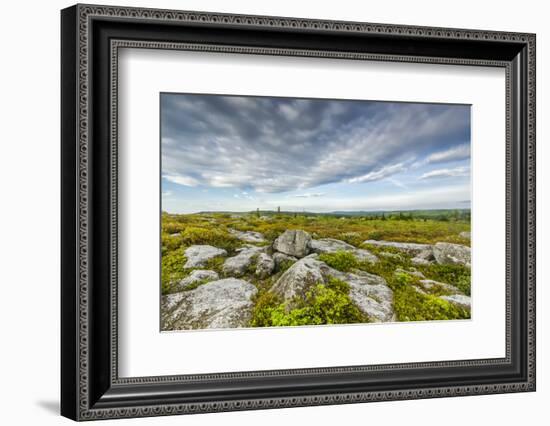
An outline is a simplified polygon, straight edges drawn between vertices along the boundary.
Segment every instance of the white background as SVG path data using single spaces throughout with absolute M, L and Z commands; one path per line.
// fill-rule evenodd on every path
M 119 182 L 121 198 L 119 205 L 119 375 L 126 377 L 334 366 L 505 357 L 505 342 L 505 143 L 505 74 L 502 68 L 473 67 L 332 60 L 312 58 L 228 55 L 215 53 L 124 49 L 119 56 Z M 159 168 L 158 113 L 160 92 L 218 93 L 248 95 L 265 95 L 436 102 L 471 104 L 472 124 L 473 228 L 472 320 L 454 321 L 312 327 L 298 327 L 159 333 L 158 282 L 159 278 L 158 245 L 159 203 L 150 201 L 159 199 Z M 222 356 L 212 347 L 233 347 Z M 492 164 L 492 174 L 485 173 L 488 164 Z M 331 85 L 320 85 L 325 81 L 331 81 Z
M 1 417 L 3 424 L 69 424 L 68 420 L 58 417 L 59 368 L 59 10 L 70 2 L 53 0 L 48 2 L 28 1 L 3 4 L 1 33 L 2 61 L 0 84 L 0 103 L 2 110 L 2 123 L 0 127 L 0 179 L 3 199 L 0 224 L 0 269 L 2 345 L 0 368 Z M 167 424 L 210 425 L 306 424 L 329 425 L 346 422 L 422 425 L 470 425 L 489 419 L 495 425 L 546 424 L 550 397 L 550 376 L 548 343 L 550 339 L 549 291 L 547 285 L 550 273 L 544 265 L 550 255 L 550 231 L 544 219 L 550 216 L 550 203 L 547 189 L 550 182 L 548 137 L 550 128 L 545 119 L 550 113 L 547 77 L 550 73 L 550 29 L 547 24 L 547 12 L 542 1 L 468 1 L 444 4 L 439 1 L 360 2 L 343 0 L 332 2 L 283 0 L 258 2 L 241 0 L 147 1 L 134 0 L 130 2 L 104 0 L 106 4 L 127 4 L 142 6 L 378 22 L 536 32 L 537 38 L 538 175 L 538 263 L 543 266 L 538 268 L 538 391 L 534 393 L 413 401 L 203 415 L 197 416 L 109 421 L 101 424 Z

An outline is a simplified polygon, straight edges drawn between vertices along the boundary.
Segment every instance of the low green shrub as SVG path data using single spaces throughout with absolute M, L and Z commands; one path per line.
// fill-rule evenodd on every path
M 208 228 L 189 226 L 181 233 L 182 242 L 188 246 L 193 245 L 210 245 L 230 251 L 234 250 L 240 246 L 240 241 L 224 229 L 212 227 Z
M 351 252 L 341 251 L 337 251 L 332 253 L 324 253 L 319 256 L 319 260 L 324 262 L 331 267 L 338 270 L 343 272 L 347 272 L 358 267 L 359 263 L 356 258 Z
M 284 303 L 280 303 L 280 299 L 268 292 L 259 298 L 254 309 L 251 325 L 256 327 L 269 326 L 288 326 L 363 323 L 370 321 L 349 298 L 349 285 L 337 279 L 330 279 L 327 284 L 319 284 L 313 287 L 306 295 L 305 300 L 295 301 L 296 307 L 288 311 Z
M 167 294 L 173 292 L 175 289 L 175 285 L 189 273 L 183 267 L 186 261 L 183 247 L 166 253 L 162 255 L 161 283 L 162 294 Z
M 471 292 L 471 269 L 462 265 L 447 265 L 433 264 L 431 265 L 420 265 L 416 268 L 423 273 L 427 278 L 452 285 L 456 287 L 466 295 L 470 296 Z

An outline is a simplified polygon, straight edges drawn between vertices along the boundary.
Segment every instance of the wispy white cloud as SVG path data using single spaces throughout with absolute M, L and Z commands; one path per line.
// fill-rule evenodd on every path
M 191 186 L 191 187 L 199 185 L 200 182 L 196 179 L 192 177 L 183 175 L 171 174 L 169 175 L 163 175 L 163 178 L 169 181 L 180 185 L 187 186 Z
M 400 172 L 406 170 L 405 164 L 401 163 L 383 167 L 377 170 L 368 173 L 364 175 L 352 178 L 347 181 L 350 183 L 362 183 L 375 181 L 383 179 Z
M 444 151 L 439 151 L 433 153 L 427 157 L 427 163 L 438 163 L 463 160 L 470 158 L 470 143 L 465 144 L 467 143 L 452 147 Z
M 470 172 L 470 167 L 457 167 L 449 170 L 448 168 L 442 169 L 434 170 L 424 173 L 418 178 L 422 180 L 425 179 L 441 178 L 458 177 L 462 177 L 469 176 Z
M 305 193 L 303 194 L 299 194 L 293 195 L 293 197 L 298 198 L 312 198 L 321 197 L 325 195 L 325 193 Z

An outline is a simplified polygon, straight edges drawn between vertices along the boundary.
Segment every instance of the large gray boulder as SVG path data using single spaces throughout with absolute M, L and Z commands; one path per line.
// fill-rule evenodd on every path
M 202 267 L 206 265 L 209 260 L 219 256 L 226 256 L 227 254 L 226 250 L 218 248 L 208 245 L 195 245 L 188 247 L 185 251 L 185 256 L 187 260 L 183 268 L 193 268 Z
M 252 265 L 259 254 L 265 250 L 264 248 L 252 246 L 248 246 L 241 249 L 237 255 L 226 259 L 224 263 L 222 268 L 224 273 L 228 275 L 241 276 L 245 274 Z
M 372 321 L 381 322 L 393 321 L 395 318 L 393 308 L 393 293 L 383 278 L 375 275 L 360 271 L 353 273 L 344 273 L 336 270 L 320 260 L 314 254 L 299 260 L 286 271 L 277 281 L 270 290 L 285 301 L 287 309 L 293 309 L 296 300 L 305 299 L 308 292 L 312 287 L 318 284 L 326 284 L 331 277 L 338 279 L 347 283 L 350 288 L 349 294 L 350 298 L 362 312 L 368 316 Z
M 166 331 L 171 330 L 204 329 L 214 329 L 246 327 L 250 321 L 253 307 L 252 298 L 257 292 L 256 287 L 246 281 L 233 278 L 227 278 L 202 285 L 193 290 L 170 294 L 162 297 L 161 302 L 161 329 Z
M 179 291 L 183 290 L 187 287 L 199 281 L 209 281 L 218 280 L 219 276 L 217 272 L 210 270 L 193 270 L 188 276 L 178 282 L 177 286 L 177 290 Z
M 233 229 L 229 229 L 229 232 L 233 235 L 238 239 L 245 242 L 250 243 L 263 243 L 267 241 L 265 239 L 262 233 L 251 231 L 241 231 Z
M 296 262 L 287 270 L 281 276 L 272 287 L 271 291 L 289 303 L 297 297 L 305 300 L 308 290 L 313 286 L 320 283 L 325 283 L 325 273 L 331 269 L 329 266 L 313 257 L 307 257 Z
M 320 254 L 325 253 L 334 253 L 340 251 L 344 251 L 352 253 L 357 259 L 361 261 L 365 260 L 373 263 L 378 261 L 377 257 L 369 251 L 364 249 L 358 249 L 352 245 L 340 240 L 329 238 L 322 238 L 324 239 L 311 240 L 310 244 L 310 248 L 312 252 Z
M 255 273 L 259 278 L 263 279 L 271 275 L 275 268 L 275 262 L 272 257 L 265 253 L 260 253 L 257 258 L 256 263 L 256 269 Z
M 374 322 L 386 322 L 395 321 L 396 318 L 393 307 L 393 291 L 388 287 L 386 282 L 382 277 L 361 271 L 358 272 L 345 274 L 345 278 L 339 278 L 349 284 L 350 288 L 350 298 L 362 312 L 368 316 Z
M 309 245 L 312 237 L 306 232 L 301 230 L 287 230 L 277 238 L 273 243 L 273 250 L 292 256 L 299 258 L 306 256 L 309 252 Z
M 433 253 L 436 261 L 440 264 L 457 264 L 464 265 L 470 268 L 471 262 L 471 252 L 470 247 L 465 246 L 456 244 L 441 242 L 439 242 L 434 245 L 433 249 Z
M 404 252 L 409 255 L 415 257 L 419 255 L 424 256 L 428 256 L 432 250 L 432 246 L 428 244 L 413 243 L 405 242 L 398 242 L 378 240 L 367 240 L 363 243 L 380 247 L 391 247 L 399 250 Z

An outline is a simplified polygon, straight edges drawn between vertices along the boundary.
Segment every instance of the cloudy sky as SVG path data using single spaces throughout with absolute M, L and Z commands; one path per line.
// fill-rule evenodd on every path
M 393 210 L 470 207 L 470 106 L 464 105 L 428 104 L 387 102 L 176 94 L 162 94 L 161 99 L 162 210 L 175 213 L 187 213 L 203 211 L 225 211 L 276 210 L 279 205 L 282 210 L 326 212 L 348 210 Z

